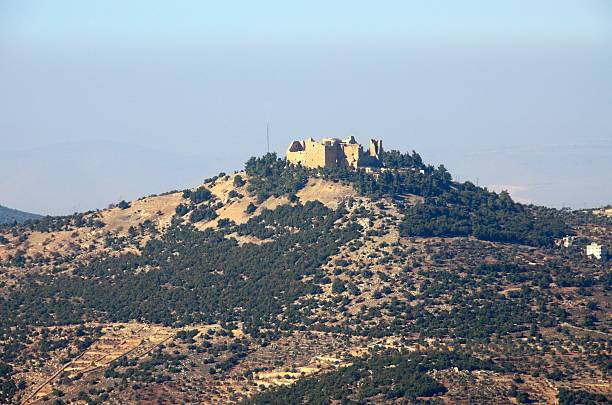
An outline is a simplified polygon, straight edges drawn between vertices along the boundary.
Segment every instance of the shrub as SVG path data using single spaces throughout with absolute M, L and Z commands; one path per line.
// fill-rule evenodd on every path
M 202 206 L 194 209 L 191 214 L 189 219 L 191 223 L 196 223 L 203 220 L 212 220 L 218 216 L 214 209 L 207 206 Z
M 198 204 L 202 202 L 210 200 L 212 198 L 212 194 L 206 187 L 202 186 L 200 186 L 196 191 L 191 193 L 189 197 L 191 201 L 195 204 Z
M 189 208 L 185 205 L 183 204 L 179 204 L 175 209 L 176 214 L 180 217 L 181 217 L 188 213 L 189 212 Z
M 332 292 L 336 294 L 338 294 L 342 293 L 347 290 L 346 289 L 345 283 L 340 279 L 336 278 L 332 284 Z
M 234 187 L 241 187 L 245 185 L 245 181 L 244 180 L 240 175 L 236 175 L 234 178 L 233 183 Z
M 130 203 L 126 202 L 125 200 L 121 200 L 117 205 L 117 207 L 123 210 L 124 210 L 130 207 Z
M 257 207 L 258 206 L 254 205 L 251 201 L 247 207 L 245 211 L 248 214 L 250 214 L 256 211 Z

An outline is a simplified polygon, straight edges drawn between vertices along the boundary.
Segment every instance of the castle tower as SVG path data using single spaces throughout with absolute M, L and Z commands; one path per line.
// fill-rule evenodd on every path
M 382 153 L 383 151 L 382 140 L 371 139 L 370 142 L 369 150 L 369 154 L 370 156 L 375 158 L 380 162 L 382 162 Z

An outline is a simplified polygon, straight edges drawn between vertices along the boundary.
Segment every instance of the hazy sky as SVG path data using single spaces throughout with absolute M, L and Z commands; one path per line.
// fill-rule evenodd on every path
M 471 179 L 496 190 L 507 188 L 517 200 L 547 205 L 580 207 L 612 204 L 612 2 L 608 0 L 388 1 L 276 1 L 54 1 L 2 0 L 0 8 L 0 204 L 41 213 L 61 214 L 104 206 L 111 202 L 193 185 L 218 172 L 238 169 L 249 156 L 265 152 L 265 126 L 270 121 L 273 150 L 282 154 L 292 138 L 355 135 L 363 144 L 371 137 L 382 137 L 386 148 L 418 151 L 428 162 L 445 164 L 458 180 Z

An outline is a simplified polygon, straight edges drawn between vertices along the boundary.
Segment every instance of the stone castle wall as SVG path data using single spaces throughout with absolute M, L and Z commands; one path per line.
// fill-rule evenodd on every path
M 354 137 L 352 136 L 343 140 L 332 138 L 325 138 L 320 141 L 316 141 L 312 138 L 299 141 L 294 141 L 288 146 L 286 158 L 288 162 L 310 168 L 327 167 L 349 167 L 353 168 L 368 167 L 378 167 L 382 166 L 382 141 L 372 139 L 367 152 L 364 151 L 362 146 L 356 142 Z

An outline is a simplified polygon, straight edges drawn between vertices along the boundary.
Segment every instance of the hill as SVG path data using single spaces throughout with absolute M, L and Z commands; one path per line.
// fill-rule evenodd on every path
M 248 160 L 243 171 L 215 176 L 195 187 L 118 203 L 108 209 L 42 219 L 0 229 L 0 376 L 4 402 L 45 403 L 70 400 L 99 403 L 132 403 L 162 401 L 172 398 L 177 402 L 279 404 L 459 402 L 485 403 L 579 401 L 604 402 L 610 400 L 610 264 L 584 257 L 586 242 L 611 243 L 612 219 L 587 212 L 573 212 L 518 204 L 506 193 L 494 193 L 470 183 L 456 183 L 446 169 L 425 164 L 417 153 L 384 152 L 384 170 L 310 169 L 292 165 L 272 154 Z M 575 236 L 570 247 L 557 247 L 555 240 L 566 235 Z
M 0 205 L 0 224 L 14 223 L 15 222 L 20 223 L 30 219 L 38 219 L 42 217 L 41 215 L 26 212 L 13 209 Z

